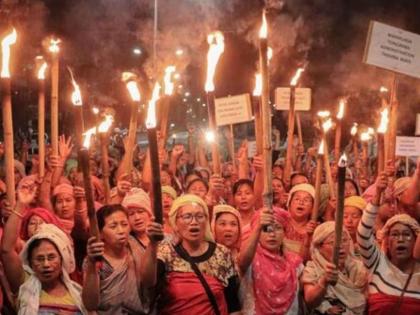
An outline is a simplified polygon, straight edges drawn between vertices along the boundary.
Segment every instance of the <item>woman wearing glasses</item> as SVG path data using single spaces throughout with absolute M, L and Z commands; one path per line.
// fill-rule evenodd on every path
M 376 180 L 376 197 L 367 205 L 358 228 L 357 238 L 364 263 L 371 273 L 371 277 L 368 290 L 368 315 L 403 314 L 420 314 L 420 263 L 412 256 L 417 236 L 420 231 L 420 226 L 415 219 L 406 214 L 395 215 L 387 221 L 382 230 L 382 250 L 377 247 L 372 231 L 378 212 L 380 196 L 387 186 L 388 180 L 386 173 L 382 173 Z
M 162 226 L 156 223 L 151 223 L 147 229 L 150 240 L 143 260 L 141 276 L 143 286 L 147 288 L 157 287 L 158 293 L 157 310 L 159 314 L 198 314 L 203 315 L 224 314 L 238 314 L 240 307 L 237 296 L 238 278 L 230 251 L 223 246 L 214 243 L 210 228 L 207 206 L 203 200 L 195 195 L 188 194 L 175 199 L 169 214 L 169 220 L 172 228 L 179 241 L 175 244 L 164 242 L 158 244 L 155 237 L 162 235 Z
M 335 234 L 335 222 L 329 221 L 318 226 L 314 232 L 311 247 L 311 256 L 312 260 L 308 261 L 303 273 L 301 280 L 304 287 L 304 298 L 306 303 L 309 308 L 314 310 L 315 314 L 333 314 L 360 315 L 364 314 L 366 303 L 365 293 L 368 279 L 368 272 L 364 267 L 362 262 L 354 256 L 351 236 L 345 228 L 343 230 L 343 238 L 339 253 L 338 267 L 332 263 L 333 257 Z

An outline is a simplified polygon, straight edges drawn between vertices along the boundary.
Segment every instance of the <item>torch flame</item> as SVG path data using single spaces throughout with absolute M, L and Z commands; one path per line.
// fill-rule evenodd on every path
M 224 51 L 224 36 L 219 30 L 208 35 L 207 39 L 209 44 L 209 50 L 207 56 L 207 77 L 205 85 L 205 92 L 211 92 L 215 89 L 213 80 L 217 64 L 220 57 Z
M 339 106 L 339 110 L 337 114 L 336 118 L 341 120 L 343 118 L 344 114 L 345 104 L 346 104 L 344 99 L 340 100 Z
M 17 37 L 17 33 L 15 29 L 13 29 L 13 31 L 5 37 L 4 38 L 1 43 L 2 49 L 2 64 L 1 77 L 4 78 L 10 78 L 9 61 L 10 63 L 10 46 L 16 43 Z
M 138 88 L 137 83 L 134 81 L 130 81 L 128 82 L 127 82 L 126 86 L 128 90 L 133 101 L 140 101 L 141 98 L 139 89 Z
M 58 53 L 60 49 L 58 44 L 62 41 L 59 39 L 51 39 L 50 42 L 49 51 L 53 53 Z
M 377 130 L 378 133 L 382 133 L 383 134 L 387 132 L 387 128 L 389 121 L 389 112 L 388 108 L 385 108 L 381 113 L 381 119 L 380 124 Z
M 146 128 L 150 129 L 151 128 L 155 128 L 156 126 L 156 103 L 159 98 L 159 94 L 161 86 L 157 81 L 152 92 L 152 97 L 150 101 L 149 102 L 147 115 L 146 122 Z
M 351 129 L 351 135 L 354 136 L 357 134 L 358 128 L 358 124 L 356 123 L 354 123 L 352 128 Z
M 385 93 L 389 91 L 386 87 L 382 86 L 381 86 L 379 90 L 381 93 Z
M 83 134 L 85 137 L 83 142 L 83 146 L 86 148 L 89 148 L 90 144 L 91 137 L 95 134 L 96 134 L 96 127 L 94 127 L 88 130 L 84 133 Z
M 296 73 L 292 79 L 290 83 L 291 86 L 296 86 L 301 75 L 301 74 L 304 70 L 304 68 L 298 68 L 298 71 L 297 69 Z
M 39 80 L 45 80 L 45 71 L 47 67 L 47 63 L 45 61 L 40 67 L 38 71 L 38 75 L 37 76 Z
M 73 88 L 74 86 L 74 90 L 71 97 L 73 105 L 78 106 L 82 106 L 83 102 L 82 103 L 82 98 L 80 88 L 76 81 L 75 81 L 73 73 L 71 69 L 69 67 L 68 69 L 71 77 Z
M 268 62 L 272 59 L 273 55 L 273 49 L 270 47 L 268 47 L 267 50 L 267 58 Z
M 327 110 L 325 111 L 320 111 L 317 113 L 318 117 L 325 118 L 329 117 L 330 116 L 330 112 Z
M 342 168 L 347 166 L 347 157 L 345 153 L 343 153 L 339 160 L 338 165 L 338 166 Z
M 164 93 L 169 96 L 172 95 L 174 89 L 174 85 L 171 81 L 171 76 L 173 72 L 175 72 L 176 69 L 175 66 L 170 65 L 172 66 L 168 66 L 165 70 L 164 81 Z
M 322 140 L 319 146 L 318 153 L 319 155 L 323 155 L 325 153 L 324 150 L 325 152 L 324 144 L 324 140 Z
M 253 91 L 253 96 L 261 96 L 262 90 L 262 77 L 261 73 L 256 73 L 255 76 L 255 87 Z
M 333 119 L 329 118 L 322 124 L 322 126 L 324 133 L 328 132 L 329 130 L 330 128 L 331 130 L 332 124 L 332 120 Z
M 107 132 L 110 127 L 112 124 L 114 120 L 113 116 L 111 115 L 105 115 L 105 117 L 104 121 L 100 123 L 98 127 L 98 131 L 99 133 L 103 133 Z
M 371 138 L 371 133 L 370 135 L 369 131 L 364 131 L 366 132 L 361 133 L 360 138 L 361 141 L 366 142 L 364 141 L 369 141 Z
M 205 136 L 206 141 L 210 143 L 214 142 L 215 140 L 215 135 L 213 131 L 206 131 Z
M 372 127 L 368 127 L 367 132 L 370 136 L 374 135 L 375 133 L 374 129 Z
M 266 14 L 264 9 L 262 16 L 262 24 L 260 28 L 259 34 L 259 38 L 264 39 L 266 39 L 267 38 L 268 28 L 266 17 Z

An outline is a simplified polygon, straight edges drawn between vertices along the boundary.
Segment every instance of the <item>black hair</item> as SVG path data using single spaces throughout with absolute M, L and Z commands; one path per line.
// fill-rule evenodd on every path
M 98 227 L 100 231 L 102 231 L 105 225 L 105 219 L 114 213 L 119 211 L 123 212 L 127 215 L 126 209 L 120 204 L 113 204 L 109 205 L 106 205 L 101 207 L 96 213 L 98 223 Z
M 356 191 L 358 197 L 359 195 L 360 197 L 360 190 L 357 184 L 354 180 L 350 178 L 346 178 L 345 181 L 345 182 L 349 182 L 352 183 L 352 184 L 354 187 Z
M 298 172 L 296 172 L 292 174 L 290 180 L 291 183 L 295 177 L 298 176 L 302 176 L 306 178 L 307 180 L 308 178 L 304 173 Z
M 62 261 L 62 257 L 60 252 L 58 248 L 54 242 L 49 239 L 45 238 L 39 238 L 41 239 L 36 239 L 31 242 L 28 247 L 27 251 L 27 255 L 30 267 L 32 268 L 32 257 L 33 251 L 39 247 L 43 242 L 47 242 L 53 245 L 54 247 L 57 251 Z
M 251 180 L 247 179 L 239 179 L 233 186 L 232 191 L 233 195 L 236 195 L 237 192 L 241 186 L 246 185 L 250 187 L 252 191 L 254 191 L 253 184 L 253 182 Z
M 203 179 L 201 178 L 197 178 L 189 182 L 186 188 L 187 193 L 188 191 L 193 184 L 197 182 L 200 182 L 204 184 L 208 192 L 209 188 L 209 186 L 207 182 Z

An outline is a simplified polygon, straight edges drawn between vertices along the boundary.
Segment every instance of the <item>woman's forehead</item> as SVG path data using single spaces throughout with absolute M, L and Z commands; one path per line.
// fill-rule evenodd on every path
M 179 208 L 178 212 L 181 213 L 190 212 L 197 213 L 195 212 L 200 212 L 204 213 L 204 209 L 199 205 L 195 203 L 190 203 L 192 204 L 183 205 L 183 206 Z
M 389 231 L 391 232 L 394 231 L 406 231 L 413 232 L 413 231 L 408 225 L 401 223 L 397 222 L 391 226 Z

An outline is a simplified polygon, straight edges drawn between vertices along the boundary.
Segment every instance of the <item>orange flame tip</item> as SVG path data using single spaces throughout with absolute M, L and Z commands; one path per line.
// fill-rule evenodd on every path
M 253 96 L 261 96 L 262 90 L 262 77 L 261 73 L 256 73 L 255 76 L 255 87 L 253 91 Z
M 340 100 L 339 106 L 339 110 L 337 114 L 336 118 L 341 120 L 343 118 L 344 114 L 345 104 L 346 104 L 345 100 Z
M 9 34 L 4 37 L 1 43 L 2 49 L 2 65 L 1 74 L 0 76 L 3 78 L 10 78 L 10 72 L 9 68 L 10 58 L 10 46 L 16 43 L 17 38 L 17 34 L 16 29 L 13 28 L 13 31 Z
M 387 128 L 389 121 L 389 112 L 388 108 L 385 108 L 381 113 L 381 119 L 380 124 L 377 130 L 377 132 L 383 134 L 387 132 Z
M 297 69 L 296 73 L 292 79 L 290 83 L 291 86 L 296 86 L 300 77 L 302 73 L 303 71 L 304 73 L 304 68 L 298 68 L 298 71 Z
M 150 101 L 149 102 L 147 115 L 146 122 L 146 126 L 148 129 L 155 128 L 156 126 L 156 102 L 158 102 L 161 85 L 157 82 L 156 82 L 152 93 L 152 97 Z
M 209 48 L 207 56 L 207 76 L 205 86 L 205 92 L 211 92 L 215 90 L 214 81 L 213 83 L 216 67 L 220 57 L 224 51 L 224 36 L 219 30 L 208 35 L 207 39 L 209 44 Z

